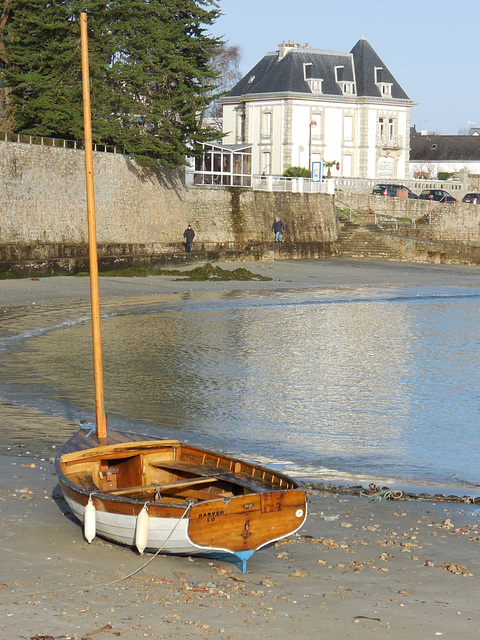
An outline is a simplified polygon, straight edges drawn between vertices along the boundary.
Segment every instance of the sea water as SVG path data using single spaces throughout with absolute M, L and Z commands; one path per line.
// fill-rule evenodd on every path
M 175 438 L 254 460 L 302 478 L 322 481 L 404 483 L 412 485 L 473 488 L 480 483 L 480 329 L 479 325 L 480 287 L 444 285 L 435 287 L 415 286 L 340 287 L 280 292 L 228 293 L 212 296 L 185 296 L 174 301 L 154 297 L 129 300 L 128 306 L 111 300 L 103 309 L 102 336 L 106 409 L 110 427 L 148 433 L 156 437 Z M 13 428 L 0 433 L 1 450 L 35 448 L 36 438 L 57 447 L 67 435 L 47 416 L 62 416 L 74 425 L 81 420 L 94 420 L 91 332 L 88 308 L 72 307 L 38 312 L 34 321 L 17 319 L 1 337 L 0 399 Z M 38 429 L 22 430 L 22 419 L 32 425 L 31 409 L 39 412 Z

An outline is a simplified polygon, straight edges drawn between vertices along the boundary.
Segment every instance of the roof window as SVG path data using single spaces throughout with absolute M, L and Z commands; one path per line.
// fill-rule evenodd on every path
M 250 84 L 253 83 L 254 79 L 255 79 L 255 75 L 251 75 L 248 80 L 249 85 Z
M 312 74 L 313 64 L 311 63 L 303 63 L 304 80 L 308 80 L 312 78 Z
M 339 66 L 335 66 L 335 79 L 338 84 L 344 80 L 344 75 L 345 69 L 343 65 Z

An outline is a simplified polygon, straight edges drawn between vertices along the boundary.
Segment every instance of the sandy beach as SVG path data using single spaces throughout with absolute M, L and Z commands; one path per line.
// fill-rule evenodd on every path
M 246 575 L 232 562 L 202 558 L 140 555 L 135 551 L 96 538 L 89 546 L 61 496 L 52 463 L 54 452 L 46 450 L 35 455 L 0 455 L 0 535 L 1 555 L 0 600 L 0 638 L 96 640 L 155 638 L 265 638 L 269 639 L 358 638 L 422 639 L 426 638 L 473 639 L 480 634 L 480 615 L 477 595 L 480 589 L 480 506 L 472 504 L 419 500 L 374 500 L 370 497 L 309 490 L 309 517 L 298 534 L 260 551 L 249 560 Z M 274 279 L 270 281 L 180 282 L 172 277 L 100 278 L 102 304 L 124 304 L 145 296 L 211 295 L 228 291 L 277 290 L 326 287 L 433 284 L 479 285 L 480 267 L 324 260 L 260 262 L 220 265 L 231 270 L 239 266 Z M 34 326 L 36 315 L 46 308 L 88 308 L 89 282 L 87 278 L 56 278 L 0 281 L 0 308 L 5 332 L 13 331 L 19 313 Z M 28 429 L 35 428 L 35 420 L 49 420 L 49 416 L 20 411 Z M 55 417 L 62 430 L 74 429 L 74 425 Z

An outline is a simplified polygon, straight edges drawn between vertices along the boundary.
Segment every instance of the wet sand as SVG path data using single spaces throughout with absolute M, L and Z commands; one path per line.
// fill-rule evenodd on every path
M 434 637 L 457 639 L 476 638 L 480 631 L 478 596 L 480 585 L 480 508 L 475 505 L 426 501 L 372 501 L 370 497 L 311 492 L 309 518 L 297 535 L 258 552 L 249 561 L 246 575 L 230 562 L 165 556 L 150 557 L 96 538 L 90 546 L 60 495 L 47 445 L 42 455 L 0 456 L 0 539 L 1 557 L 0 600 L 0 638 L 65 638 L 91 640 L 158 638 L 291 638 L 373 638 L 412 639 Z M 275 279 L 269 282 L 178 282 L 171 278 L 100 279 L 102 300 L 121 301 L 147 295 L 207 295 L 224 291 L 405 284 L 438 284 L 479 285 L 480 268 L 330 260 L 249 263 L 240 265 Z M 0 281 L 0 305 L 9 330 L 13 330 L 15 314 L 34 316 L 43 309 L 88 306 L 89 279 L 60 277 L 40 280 Z M 26 429 L 34 429 L 37 416 L 32 410 L 23 414 Z M 65 432 L 74 427 L 69 422 L 54 418 Z
M 178 281 L 177 277 L 163 276 L 153 276 L 134 278 L 103 277 L 99 278 L 101 303 L 112 298 L 128 298 L 133 296 L 207 294 L 229 291 L 260 290 L 266 291 L 328 287 L 448 284 L 480 285 L 480 266 L 442 265 L 394 262 L 358 261 L 339 259 L 321 260 L 247 261 L 240 263 L 214 263 L 222 268 L 232 270 L 241 266 L 255 274 L 271 277 L 272 281 Z M 33 307 L 69 301 L 87 302 L 89 294 L 89 278 L 61 276 L 49 278 L 10 280 L 0 281 L 0 309 L 27 305 Z M 180 267 L 186 272 L 197 265 Z
M 58 488 L 51 461 L 0 456 L 0 501 L 2 574 L 0 588 L 0 638 L 138 639 L 143 638 L 280 638 L 372 638 L 415 639 L 440 636 L 457 640 L 477 637 L 480 631 L 478 596 L 480 585 L 478 508 L 467 505 L 415 501 L 401 502 L 388 501 L 372 502 L 370 498 L 317 493 L 310 494 L 310 514 L 300 533 L 256 553 L 249 561 L 246 575 L 230 562 L 199 558 L 140 555 L 135 551 L 96 538 L 89 546 L 83 538 L 81 526 L 72 518 Z

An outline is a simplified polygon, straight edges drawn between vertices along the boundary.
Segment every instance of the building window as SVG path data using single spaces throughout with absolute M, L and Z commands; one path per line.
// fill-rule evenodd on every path
M 379 89 L 381 96 L 391 96 L 391 94 L 393 83 L 387 82 L 385 81 L 383 68 L 379 67 L 374 68 L 375 79 L 375 83 Z
M 393 138 L 395 133 L 395 122 L 393 118 L 389 118 L 388 123 L 388 134 L 389 138 Z
M 322 87 L 323 79 L 314 77 L 313 74 L 313 63 L 304 63 L 303 68 L 304 79 L 307 83 L 312 93 L 322 93 Z
M 245 140 L 245 110 L 241 109 L 237 111 L 236 124 L 236 143 L 243 143 Z
M 255 79 L 255 75 L 251 75 L 248 80 L 249 85 L 250 84 L 253 83 Z
M 266 110 L 262 112 L 261 119 L 261 136 L 265 138 L 266 137 L 271 137 L 272 120 L 272 116 L 271 111 Z
M 353 138 L 353 116 L 349 115 L 348 115 L 344 117 L 344 140 L 347 141 L 351 141 Z
M 378 119 L 378 134 L 380 137 L 384 137 L 385 133 L 385 121 L 383 117 L 382 117 Z
M 262 174 L 271 174 L 271 156 L 270 152 L 262 152 L 261 164 Z

